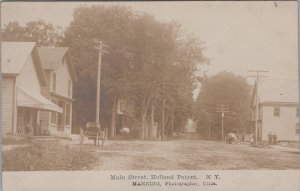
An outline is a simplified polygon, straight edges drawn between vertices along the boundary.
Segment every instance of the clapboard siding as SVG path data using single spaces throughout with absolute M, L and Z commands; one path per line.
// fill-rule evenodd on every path
M 40 85 L 36 72 L 33 61 L 32 56 L 30 55 L 27 60 L 18 77 L 17 76 L 16 85 L 17 87 L 24 88 L 33 92 L 40 93 L 41 92 Z
M 42 95 L 48 99 L 50 98 L 50 86 L 49 88 L 50 80 L 50 71 L 45 71 L 44 73 L 45 75 L 47 86 L 42 86 L 41 89 L 41 95 Z
M 72 87 L 71 90 L 71 94 L 69 97 L 68 92 L 69 80 L 71 80 L 71 78 L 66 61 L 64 58 L 62 62 L 57 64 L 57 67 L 55 71 L 54 71 L 56 74 L 56 89 L 54 92 L 59 95 L 66 97 L 72 98 Z M 51 84 L 52 89 L 53 91 L 52 82 Z M 51 83 L 53 80 L 52 78 Z
M 50 112 L 46 111 L 42 111 L 41 110 L 40 115 L 39 121 L 40 119 L 41 130 L 48 130 L 49 126 L 50 114 Z M 50 73 L 49 71 L 45 71 L 45 74 L 47 86 L 41 87 L 41 95 L 42 95 L 48 99 L 50 100 L 50 89 L 49 85 L 50 81 Z
M 25 63 L 21 71 L 17 77 L 16 80 L 16 87 L 19 88 L 24 89 L 33 93 L 40 94 L 41 94 L 41 88 L 36 69 L 35 68 L 33 61 L 32 54 L 30 54 Z M 39 117 L 37 116 L 38 120 L 37 122 L 39 123 L 40 121 Z M 15 121 L 17 118 L 18 117 L 15 117 Z
M 2 132 L 3 134 L 7 134 L 12 133 L 12 129 L 15 124 L 16 120 L 14 119 L 14 115 L 16 115 L 16 111 L 14 107 L 14 83 L 15 79 L 13 78 L 2 78 Z
M 299 136 L 296 132 L 296 124 L 299 123 L 299 117 L 295 114 L 297 114 L 297 109 L 298 105 L 292 106 L 285 106 L 276 105 L 272 106 L 263 106 L 263 114 L 262 125 L 262 139 L 264 140 L 268 140 L 268 136 L 269 132 L 276 133 L 277 137 L 278 140 L 280 140 L 299 141 Z M 274 107 L 279 107 L 280 109 L 280 116 L 274 116 Z

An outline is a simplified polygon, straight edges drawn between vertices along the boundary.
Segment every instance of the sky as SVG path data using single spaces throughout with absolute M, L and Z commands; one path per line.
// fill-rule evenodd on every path
M 74 8 L 82 4 L 90 5 L 93 4 L 119 4 L 131 7 L 134 11 L 145 12 L 154 15 L 160 21 L 176 21 L 182 24 L 182 33 L 196 36 L 204 43 L 205 49 L 203 54 L 211 60 L 210 65 L 200 68 L 207 71 L 208 75 L 213 75 L 222 71 L 228 71 L 243 76 L 247 76 L 247 70 L 269 70 L 268 74 L 269 78 L 298 78 L 298 23 L 297 2 L 293 1 L 281 1 L 276 3 L 269 1 L 232 2 L 228 1 L 222 2 L 213 1 L 203 2 L 193 2 L 89 2 L 6 2 L 2 3 L 1 16 L 1 25 L 2 27 L 9 22 L 14 21 L 18 21 L 21 25 L 25 25 L 29 21 L 41 19 L 59 26 L 66 27 L 72 19 L 72 15 Z

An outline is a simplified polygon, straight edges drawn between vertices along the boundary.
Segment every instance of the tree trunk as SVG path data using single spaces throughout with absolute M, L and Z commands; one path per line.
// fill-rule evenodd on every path
M 142 112 L 141 117 L 141 124 L 140 129 L 141 127 L 140 132 L 141 130 L 140 135 L 141 140 L 144 140 L 145 126 L 145 117 L 146 119 L 145 114 L 144 116 Z
M 167 100 L 163 99 L 162 108 L 162 120 L 161 135 L 161 140 L 163 141 L 164 140 L 165 130 L 165 107 L 164 109 L 165 105 L 165 101 Z
M 140 138 L 143 140 L 145 136 L 145 124 L 148 111 L 149 106 L 153 96 L 153 90 L 149 89 L 147 90 L 146 90 L 142 101 L 141 110 L 141 121 Z
M 148 133 L 149 137 L 153 138 L 151 137 L 153 137 L 153 132 L 154 118 L 154 105 L 152 102 L 151 107 L 151 114 L 150 121 L 149 132 Z
M 158 125 L 157 132 L 157 139 L 160 140 L 161 140 L 161 128 L 162 124 L 161 119 Z
M 116 134 L 116 115 L 117 103 L 117 99 L 115 96 L 113 103 L 112 110 L 111 125 L 110 132 L 110 136 L 111 138 L 115 136 Z
M 174 116 L 175 112 L 173 109 L 172 113 L 172 117 L 171 121 L 172 119 L 171 128 L 171 135 L 170 139 L 173 140 L 173 136 L 174 124 Z
M 149 136 L 149 121 L 147 120 L 145 120 L 145 124 L 144 133 L 144 138 L 148 138 Z

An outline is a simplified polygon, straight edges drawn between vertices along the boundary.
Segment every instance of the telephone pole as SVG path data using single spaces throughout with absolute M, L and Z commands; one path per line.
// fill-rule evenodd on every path
M 270 71 L 262 70 L 248 70 L 249 75 L 246 77 L 254 77 L 255 79 L 255 87 L 256 93 L 255 97 L 256 96 L 255 117 L 255 130 L 254 135 L 255 133 L 254 137 L 255 135 L 254 140 L 256 144 L 258 137 L 258 122 L 259 114 L 258 103 L 259 105 L 258 101 L 259 83 L 260 78 L 265 77 L 269 77 L 265 75 L 262 75 L 266 73 Z
M 221 121 L 221 127 L 222 133 L 221 131 L 222 135 L 222 141 L 226 140 L 225 139 L 224 132 L 224 122 L 223 117 L 224 119 L 224 114 L 229 112 L 229 107 L 228 105 L 220 104 L 221 105 L 217 105 L 216 108 L 216 112 L 222 113 L 221 114 L 221 118 L 222 116 Z
M 212 113 L 209 113 L 210 120 L 208 121 L 210 121 L 209 128 L 209 142 L 211 139 L 211 134 L 212 120 Z
M 100 41 L 99 44 L 99 53 L 98 62 L 97 79 L 97 90 L 96 107 L 96 123 L 99 123 L 100 105 L 100 85 L 101 73 L 101 69 L 102 51 L 103 47 L 102 45 L 102 41 Z

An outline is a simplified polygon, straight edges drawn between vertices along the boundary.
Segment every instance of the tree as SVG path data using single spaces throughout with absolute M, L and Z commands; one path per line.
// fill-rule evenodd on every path
M 46 23 L 46 22 L 42 20 L 37 20 L 39 21 L 32 21 L 27 23 L 25 27 L 21 26 L 18 22 L 14 21 L 15 22 L 11 22 L 4 26 L 1 33 L 2 37 L 3 40 L 8 41 L 31 41 L 36 42 L 38 46 L 56 46 L 60 44 L 62 40 L 63 36 L 63 32 L 61 28 L 57 27 L 50 23 Z
M 25 41 L 25 31 L 24 27 L 20 26 L 18 22 L 14 21 L 15 22 L 11 22 L 6 25 L 4 25 L 4 27 L 1 31 L 1 35 L 3 40 L 6 41 Z
M 80 83 L 76 86 L 75 93 L 76 104 L 75 108 L 82 121 L 94 120 L 95 110 L 94 105 L 96 84 L 98 51 L 95 49 L 97 40 L 103 41 L 107 46 L 105 49 L 109 52 L 103 56 L 103 63 L 101 77 L 101 104 L 101 112 L 100 121 L 106 124 L 110 123 L 114 126 L 113 120 L 109 120 L 115 117 L 116 99 L 125 99 L 130 101 L 134 105 L 135 117 L 139 121 L 140 139 L 147 137 L 145 129 L 149 121 L 152 105 L 155 105 L 155 114 L 151 113 L 153 117 L 162 124 L 159 114 L 161 110 L 160 106 L 163 98 L 161 93 L 164 89 L 159 85 L 163 82 L 172 82 L 172 84 L 181 84 L 186 94 L 185 96 L 168 95 L 163 99 L 167 99 L 167 105 L 174 105 L 183 106 L 192 101 L 192 92 L 195 87 L 196 78 L 194 75 L 196 68 L 196 64 L 203 63 L 207 59 L 203 56 L 201 45 L 197 39 L 193 38 L 182 38 L 180 32 L 180 25 L 174 22 L 158 22 L 152 15 L 136 13 L 127 7 L 121 6 L 106 6 L 99 5 L 95 6 L 81 6 L 74 10 L 73 20 L 65 33 L 64 45 L 72 47 L 73 60 L 79 73 Z M 166 111 L 166 123 L 169 127 L 171 113 Z
M 214 126 L 211 133 L 220 138 L 221 134 L 220 128 L 221 120 L 221 114 L 216 112 L 216 105 L 221 104 L 225 104 L 229 106 L 230 113 L 225 113 L 224 124 L 225 132 L 233 131 L 237 133 L 245 131 L 246 126 L 248 118 L 250 114 L 250 106 L 251 90 L 245 78 L 233 74 L 228 72 L 221 72 L 211 77 L 207 77 L 202 80 L 200 92 L 196 100 L 194 111 L 194 116 L 196 119 L 199 131 L 207 135 L 208 129 L 210 125 Z M 209 114 L 212 114 L 213 120 L 213 124 L 210 123 Z

